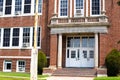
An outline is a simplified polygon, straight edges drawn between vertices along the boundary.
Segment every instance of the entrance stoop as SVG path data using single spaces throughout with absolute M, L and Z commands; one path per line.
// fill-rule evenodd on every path
M 63 68 L 55 70 L 52 74 L 52 76 L 65 76 L 78 77 L 96 77 L 97 70 L 96 69 L 82 68 Z

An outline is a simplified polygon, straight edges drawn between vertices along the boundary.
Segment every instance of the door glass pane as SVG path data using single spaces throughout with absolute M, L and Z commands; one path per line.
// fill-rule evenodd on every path
M 69 48 L 67 51 L 67 58 L 69 58 Z
M 88 52 L 90 53 L 89 54 L 90 58 L 94 58 L 94 51 L 92 50 Z
M 71 58 L 76 58 L 76 51 L 71 51 Z
M 87 51 L 83 51 L 83 57 L 86 58 L 87 58 Z
M 78 51 L 77 58 L 80 58 L 79 48 Z
M 80 37 L 76 37 L 75 36 L 74 40 L 73 44 L 74 42 L 74 47 L 80 47 Z
M 87 37 L 82 37 L 82 47 L 87 47 L 88 39 Z

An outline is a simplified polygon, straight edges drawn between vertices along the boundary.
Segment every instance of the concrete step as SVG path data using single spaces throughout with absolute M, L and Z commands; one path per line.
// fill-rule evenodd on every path
M 81 77 L 95 77 L 97 72 L 97 70 L 96 69 L 86 68 L 61 68 L 63 69 L 58 69 L 53 72 L 52 76 L 68 76 Z

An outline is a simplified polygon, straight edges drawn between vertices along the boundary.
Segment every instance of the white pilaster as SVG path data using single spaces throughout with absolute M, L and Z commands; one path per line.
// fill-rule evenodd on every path
M 95 58 L 94 56 L 95 62 L 95 68 L 98 68 L 98 33 L 95 33 Z
M 105 0 L 103 0 L 103 11 L 105 11 Z
M 59 34 L 59 35 L 58 39 L 59 37 L 58 42 L 58 68 L 62 68 L 62 34 Z
M 57 6 L 57 0 L 54 0 L 54 14 L 56 14 Z
M 72 16 L 72 0 L 70 0 L 70 19 Z
M 88 17 L 88 0 L 86 0 L 86 17 Z

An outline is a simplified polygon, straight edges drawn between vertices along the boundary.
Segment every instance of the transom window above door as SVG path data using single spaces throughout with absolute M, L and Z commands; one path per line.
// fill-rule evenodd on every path
M 32 15 L 31 14 L 33 15 L 35 11 L 35 2 L 36 4 L 35 0 L 0 0 L 0 16 L 10 16 L 23 15 L 27 15 L 25 14 L 30 15 L 28 14 Z M 41 14 L 42 12 L 42 8 L 43 0 L 38 0 L 38 13 Z
M 95 46 L 95 41 L 94 37 L 90 36 L 83 36 L 79 37 L 67 37 L 67 47 L 70 48 L 74 48 L 72 47 L 76 48 L 78 47 L 89 48 L 87 47 L 92 48 Z

